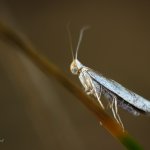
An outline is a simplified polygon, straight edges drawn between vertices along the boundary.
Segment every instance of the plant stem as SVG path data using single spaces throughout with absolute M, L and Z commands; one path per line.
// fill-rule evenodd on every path
M 52 76 L 62 85 L 82 102 L 98 119 L 102 124 L 102 126 L 106 129 L 116 138 L 128 149 L 131 150 L 137 149 L 135 150 L 142 150 L 141 146 L 131 138 L 127 132 L 128 131 L 123 131 L 119 124 L 114 120 L 103 110 L 99 107 L 99 105 L 88 96 L 76 85 L 68 79 L 57 66 L 52 63 L 45 57 L 37 51 L 25 37 L 18 32 L 0 22 L 0 35 L 8 44 L 8 42 L 20 48 L 21 51 L 30 59 L 48 76 Z

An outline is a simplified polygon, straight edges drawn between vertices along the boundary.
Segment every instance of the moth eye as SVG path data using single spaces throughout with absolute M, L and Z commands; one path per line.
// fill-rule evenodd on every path
M 78 72 L 78 68 L 77 67 L 73 67 L 71 71 L 72 71 L 73 74 L 77 74 Z

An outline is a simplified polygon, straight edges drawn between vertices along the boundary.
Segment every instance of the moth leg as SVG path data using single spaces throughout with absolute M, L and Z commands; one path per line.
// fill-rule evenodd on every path
M 99 96 L 101 99 L 102 91 L 102 86 L 100 84 L 100 91 Z
M 102 90 L 102 86 L 100 86 L 100 93 L 98 94 L 95 86 L 92 80 L 91 79 L 90 77 L 89 79 L 92 87 L 93 95 L 94 93 L 96 97 L 100 105 L 101 105 L 102 109 L 106 109 L 105 108 L 100 99 L 101 97 Z
M 91 88 L 90 87 L 88 80 L 86 78 L 84 73 L 82 74 L 84 77 L 84 83 L 87 83 L 85 84 L 84 85 L 84 90 L 87 95 L 89 95 L 93 94 L 93 92 Z
M 85 87 L 85 92 L 88 96 L 89 95 L 91 94 L 91 90 L 86 86 Z
M 117 99 L 118 98 L 114 97 L 115 108 L 115 112 L 117 116 L 119 123 L 122 127 L 124 131 L 124 126 L 120 117 L 120 116 L 118 112 Z
M 115 119 L 118 123 L 118 125 L 119 123 L 124 131 L 124 126 L 122 122 L 118 112 L 117 99 L 114 95 L 113 97 L 113 100 L 111 105 L 111 109 L 114 117 Z
M 116 115 L 116 111 L 114 109 L 115 97 L 113 95 L 113 99 L 111 105 L 110 103 L 110 107 L 112 111 L 114 117 L 118 124 L 119 124 L 119 122 Z
M 85 93 L 88 95 L 92 95 L 93 94 L 93 90 L 90 90 Z
M 92 85 L 92 81 L 90 77 L 88 76 L 89 77 L 85 76 L 84 72 L 83 74 L 84 78 L 84 83 L 87 83 L 85 84 L 84 84 L 85 92 L 87 95 L 91 95 L 94 94 L 94 90 Z
M 90 88 L 86 87 L 85 89 L 85 93 L 88 95 L 92 95 L 94 92 L 94 90 Z
M 107 108 L 106 106 L 107 109 L 112 107 L 110 102 L 108 100 Z
M 87 72 L 85 70 L 85 74 L 84 72 L 82 72 L 83 80 L 80 80 L 84 83 L 82 83 L 85 88 L 85 90 L 86 94 L 90 95 L 89 94 L 96 96 L 97 99 L 101 107 L 104 109 L 104 107 L 100 99 L 101 94 L 102 90 L 101 88 L 100 92 L 100 96 L 99 93 L 97 91 L 96 87 L 93 82 L 91 78 Z

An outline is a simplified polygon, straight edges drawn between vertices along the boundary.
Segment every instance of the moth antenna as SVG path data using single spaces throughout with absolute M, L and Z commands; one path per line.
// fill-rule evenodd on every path
M 71 52 L 73 60 L 75 59 L 74 55 L 73 50 L 72 38 L 70 28 L 70 24 L 69 22 L 66 28 L 67 28 L 67 29 L 69 41 L 70 47 Z
M 75 57 L 76 60 L 77 58 L 79 49 L 83 36 L 84 31 L 90 28 L 89 26 L 84 26 L 80 31 L 79 35 L 79 39 L 77 45 Z

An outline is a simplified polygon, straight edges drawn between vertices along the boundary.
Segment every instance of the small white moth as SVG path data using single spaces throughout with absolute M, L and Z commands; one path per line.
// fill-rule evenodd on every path
M 98 73 L 91 69 L 85 66 L 77 59 L 79 47 L 83 36 L 83 32 L 89 28 L 87 27 L 83 27 L 80 32 L 79 39 L 77 46 L 75 55 L 74 56 L 73 51 L 70 31 L 68 30 L 73 60 L 73 61 L 70 66 L 71 71 L 74 75 L 78 75 L 81 83 L 85 89 L 85 92 L 89 95 L 93 95 L 97 100 L 102 108 L 104 110 L 104 106 L 101 101 L 101 95 L 103 94 L 109 101 L 109 105 L 108 105 L 112 111 L 113 115 L 115 119 L 122 127 L 124 130 L 124 127 L 119 115 L 118 110 L 118 106 L 126 110 L 136 116 L 140 115 L 141 114 L 146 114 L 150 113 L 150 101 L 149 101 L 135 93 L 131 91 L 130 91 L 118 83 L 113 80 L 105 78 L 102 74 Z

